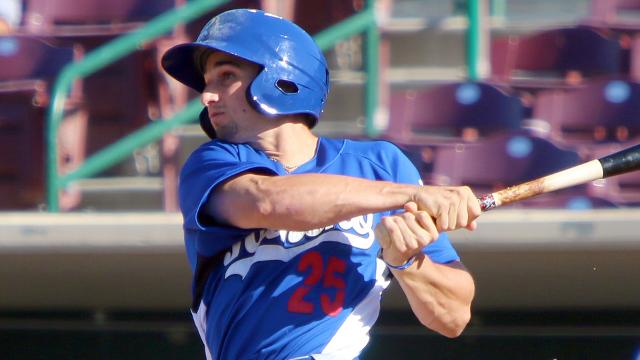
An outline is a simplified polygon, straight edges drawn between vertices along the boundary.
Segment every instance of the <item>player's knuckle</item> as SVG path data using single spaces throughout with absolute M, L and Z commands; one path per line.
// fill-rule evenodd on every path
M 389 226 L 386 226 L 387 234 L 388 232 L 389 237 L 393 238 L 397 236 L 399 231 L 396 225 L 392 223 L 391 222 Z
M 393 245 L 396 250 L 399 254 L 403 254 L 407 251 L 406 244 L 403 242 L 394 242 Z
M 415 217 L 416 218 L 414 214 L 409 212 L 406 212 L 402 214 L 402 219 L 406 222 L 410 222 L 415 221 Z
M 482 211 L 478 201 L 471 203 L 472 204 L 470 207 L 469 211 L 472 216 L 474 219 L 481 215 L 481 213 Z
M 430 237 L 429 233 L 425 231 L 422 235 L 417 238 L 417 246 L 420 250 L 430 242 Z
M 425 212 L 419 212 L 417 215 L 419 221 L 426 223 L 430 221 L 431 219 L 429 215 Z

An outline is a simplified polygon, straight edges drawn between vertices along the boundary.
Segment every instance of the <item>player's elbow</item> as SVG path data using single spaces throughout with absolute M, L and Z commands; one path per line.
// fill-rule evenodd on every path
M 449 338 L 455 338 L 461 335 L 468 324 L 471 318 L 471 313 L 469 309 L 460 311 L 449 319 L 445 325 L 441 334 Z
M 213 208 L 220 217 L 233 226 L 245 229 L 256 228 L 265 228 L 269 227 L 271 220 L 275 217 L 276 209 L 276 204 L 270 190 L 263 177 L 252 175 L 247 175 L 242 178 L 242 183 L 236 182 L 233 188 L 225 189 L 228 193 L 224 194 L 218 194 L 213 197 L 215 203 Z
M 435 319 L 430 319 L 426 321 L 420 320 L 424 326 L 439 333 L 440 334 L 449 338 L 455 338 L 461 335 L 471 319 L 471 313 L 469 308 L 448 312 Z

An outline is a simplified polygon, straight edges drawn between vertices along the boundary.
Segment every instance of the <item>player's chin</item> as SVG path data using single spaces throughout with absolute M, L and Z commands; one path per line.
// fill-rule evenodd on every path
M 216 137 L 221 140 L 234 143 L 241 142 L 238 138 L 238 129 L 236 124 L 232 123 L 217 124 L 213 123 L 216 134 Z

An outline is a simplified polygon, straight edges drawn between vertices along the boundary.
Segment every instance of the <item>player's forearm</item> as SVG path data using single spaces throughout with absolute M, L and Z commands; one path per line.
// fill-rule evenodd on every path
M 337 175 L 312 174 L 265 178 L 259 185 L 261 196 L 260 200 L 261 214 L 265 222 L 277 228 L 296 230 L 306 230 L 331 225 L 361 215 L 401 208 L 406 202 L 410 201 L 416 186 L 369 180 Z
M 398 280 L 409 302 L 414 313 L 423 325 L 447 337 L 458 337 L 469 322 L 471 314 L 470 309 L 475 290 L 474 282 L 471 276 L 467 271 L 440 264 L 433 263 L 425 255 L 421 261 L 417 261 L 413 266 L 403 271 L 393 271 L 394 275 Z
M 277 177 L 265 176 L 255 176 L 251 178 L 252 184 L 246 186 L 247 198 L 244 202 L 247 207 L 244 218 L 230 219 L 234 225 L 244 227 L 270 228 L 303 231 L 328 226 L 361 215 L 400 208 L 411 199 L 416 190 L 417 186 L 370 180 L 338 175 L 316 174 L 303 174 Z

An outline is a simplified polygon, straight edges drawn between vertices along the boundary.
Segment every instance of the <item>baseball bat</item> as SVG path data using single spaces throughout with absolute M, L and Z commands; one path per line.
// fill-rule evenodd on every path
M 542 194 L 589 182 L 595 180 L 609 177 L 629 172 L 640 169 L 640 144 L 639 144 L 600 158 L 589 161 L 581 164 L 549 175 L 495 192 L 482 195 L 478 197 L 482 211 L 487 211 L 503 205 L 508 204 Z

